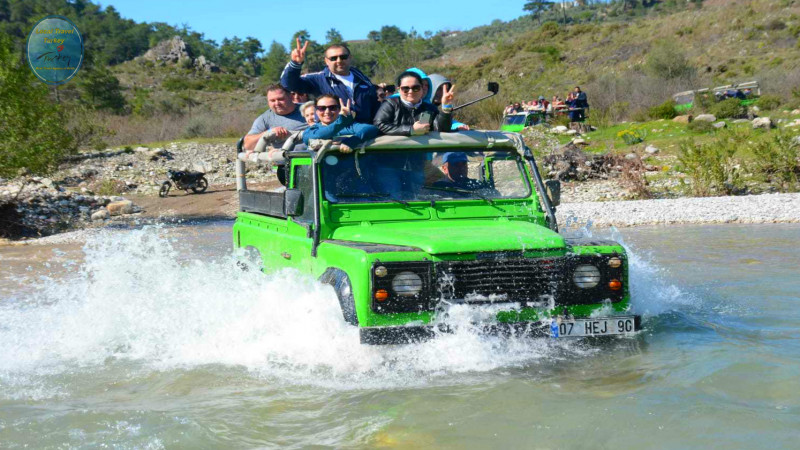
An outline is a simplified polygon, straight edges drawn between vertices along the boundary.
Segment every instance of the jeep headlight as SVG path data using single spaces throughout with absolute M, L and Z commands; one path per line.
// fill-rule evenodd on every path
M 402 297 L 412 297 L 418 295 L 421 291 L 423 287 L 422 279 L 416 273 L 409 271 L 403 271 L 396 275 L 392 280 L 392 288 L 396 294 Z
M 573 280 L 576 286 L 583 289 L 588 289 L 596 287 L 599 284 L 601 276 L 599 270 L 596 266 L 588 264 L 584 264 L 576 267 L 573 276 Z

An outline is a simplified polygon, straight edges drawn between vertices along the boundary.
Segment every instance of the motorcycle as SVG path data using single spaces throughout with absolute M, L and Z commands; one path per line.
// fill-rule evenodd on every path
M 176 188 L 186 191 L 186 193 L 190 189 L 195 193 L 200 193 L 205 192 L 208 187 L 208 182 L 203 173 L 201 172 L 193 172 L 168 170 L 169 180 L 163 182 L 159 191 L 159 197 L 167 197 L 174 182 Z

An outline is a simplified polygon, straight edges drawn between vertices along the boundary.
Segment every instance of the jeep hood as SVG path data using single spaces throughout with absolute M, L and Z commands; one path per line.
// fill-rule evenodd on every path
M 501 220 L 467 220 L 463 219 L 408 223 L 377 223 L 342 227 L 335 230 L 332 239 L 339 240 L 415 247 L 431 254 L 466 253 L 478 252 L 544 249 L 559 249 L 565 247 L 564 239 L 552 230 L 529 222 Z

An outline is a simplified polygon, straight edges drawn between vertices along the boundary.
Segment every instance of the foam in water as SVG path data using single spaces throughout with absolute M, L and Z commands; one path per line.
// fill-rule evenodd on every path
M 478 316 L 493 316 L 492 305 L 482 308 L 454 306 L 449 309 L 450 320 L 458 325 L 457 331 L 420 344 L 397 346 L 361 346 L 358 331 L 344 322 L 333 290 L 304 275 L 289 270 L 266 276 L 256 271 L 242 271 L 230 256 L 211 261 L 194 258 L 192 252 L 180 251 L 168 236 L 175 230 L 159 227 L 146 227 L 140 230 L 106 231 L 92 238 L 84 247 L 85 261 L 70 277 L 49 280 L 36 291 L 0 305 L 0 342 L 4 343 L 0 363 L 0 382 L 10 387 L 25 385 L 26 397 L 59 395 L 59 391 L 36 390 L 43 377 L 76 370 L 90 371 L 129 361 L 156 371 L 215 364 L 242 367 L 258 375 L 293 383 L 307 383 L 338 387 L 404 386 L 430 382 L 430 377 L 525 366 L 543 358 L 554 358 L 596 351 L 567 341 L 484 336 L 469 326 Z M 631 270 L 635 311 L 645 314 L 658 314 L 661 300 L 673 301 L 684 295 L 659 281 L 657 270 L 631 252 Z

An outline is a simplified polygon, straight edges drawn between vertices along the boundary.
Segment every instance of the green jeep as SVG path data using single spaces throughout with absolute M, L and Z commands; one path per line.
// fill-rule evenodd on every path
M 625 250 L 617 242 L 593 239 L 568 239 L 559 234 L 554 212 L 560 195 L 558 181 L 543 182 L 532 154 L 518 134 L 495 131 L 471 131 L 410 137 L 382 136 L 351 153 L 343 154 L 332 141 L 311 142 L 310 149 L 285 152 L 285 192 L 248 191 L 243 178 L 239 186 L 240 210 L 233 228 L 234 246 L 252 254 L 264 272 L 290 267 L 309 274 L 332 287 L 338 297 L 344 321 L 359 328 L 362 343 L 376 344 L 413 342 L 453 330 L 448 320 L 448 309 L 453 305 L 493 305 L 493 321 L 476 325 L 483 333 L 546 334 L 554 337 L 628 335 L 640 329 L 640 318 L 629 313 L 628 265 Z M 455 176 L 455 161 L 446 175 L 438 167 L 448 154 L 456 155 L 464 172 Z M 243 162 L 236 169 L 244 175 Z

